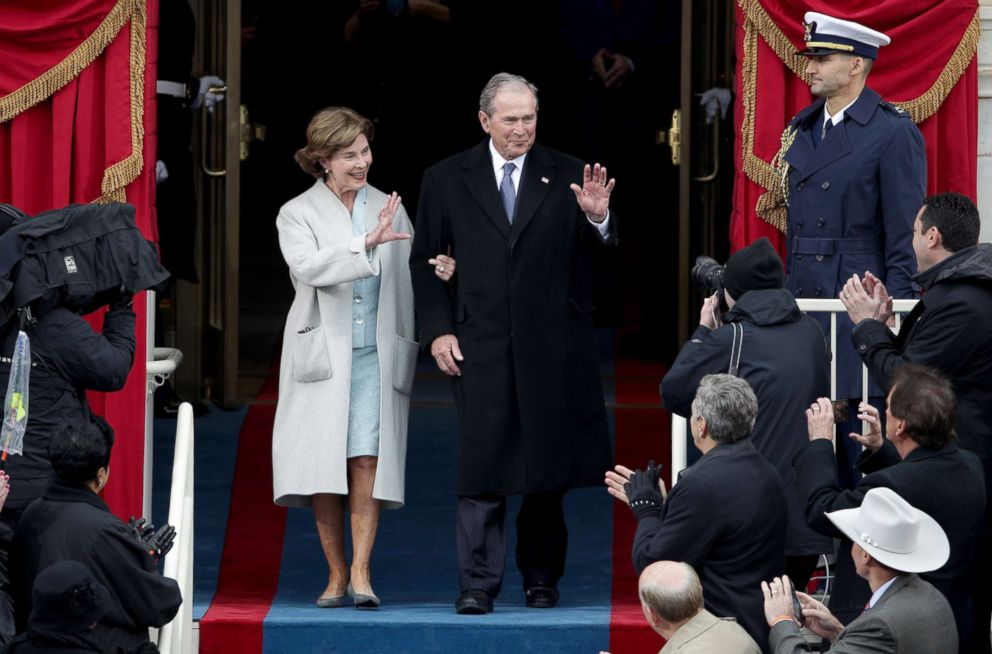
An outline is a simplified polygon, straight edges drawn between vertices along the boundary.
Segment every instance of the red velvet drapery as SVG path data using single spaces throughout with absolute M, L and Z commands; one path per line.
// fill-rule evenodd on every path
M 977 64 L 974 55 L 978 37 L 977 4 L 974 0 L 807 0 L 799 3 L 786 0 L 737 0 L 736 151 L 736 174 L 730 236 L 733 251 L 764 235 L 784 249 L 784 235 L 757 213 L 756 204 L 768 188 L 769 163 L 780 148 L 780 134 L 791 117 L 814 100 L 800 75 L 805 65 L 792 53 L 802 44 L 804 12 L 813 10 L 862 23 L 890 35 L 892 44 L 883 48 L 868 81 L 869 86 L 911 113 L 925 138 L 928 163 L 928 194 L 954 190 L 976 198 L 977 152 Z
M 146 27 L 157 22 L 156 0 L 7 0 L 0 5 L 0 106 L 0 201 L 13 204 L 31 214 L 69 204 L 108 200 L 126 201 L 136 206 L 136 222 L 148 239 L 154 235 L 154 172 L 155 142 L 149 135 L 154 126 L 155 77 L 153 56 L 157 46 Z M 145 399 L 145 310 L 143 293 L 134 302 L 138 346 L 134 365 L 124 389 L 113 394 L 90 394 L 91 406 L 113 425 L 117 437 L 111 465 L 113 480 L 103 495 L 111 507 L 120 516 L 140 515 L 142 507 Z M 97 329 L 103 316 L 94 314 L 89 320 Z

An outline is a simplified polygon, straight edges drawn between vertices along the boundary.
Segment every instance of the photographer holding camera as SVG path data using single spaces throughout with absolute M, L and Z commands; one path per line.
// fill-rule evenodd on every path
M 806 446 L 804 411 L 819 396 L 829 395 L 829 352 L 820 326 L 800 311 L 792 294 L 784 288 L 783 264 L 767 238 L 762 238 L 733 254 L 722 269 L 714 261 L 693 270 L 697 283 L 717 291 L 705 301 L 700 314 L 700 325 L 683 348 L 660 384 L 665 408 L 688 419 L 692 402 L 702 378 L 710 373 L 730 373 L 749 382 L 758 400 L 758 413 L 750 440 L 758 451 L 780 472 L 786 490 L 789 522 L 786 540 L 786 566 L 788 576 L 803 585 L 815 567 L 819 554 L 832 551 L 831 541 L 807 527 L 791 461 Z M 727 311 L 719 318 L 721 296 L 726 304 Z

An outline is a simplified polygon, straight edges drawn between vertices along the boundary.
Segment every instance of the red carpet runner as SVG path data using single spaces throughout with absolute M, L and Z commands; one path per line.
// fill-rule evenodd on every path
M 243 654 L 261 654 L 263 650 L 263 624 L 278 585 L 287 510 L 272 503 L 271 434 L 276 407 L 274 402 L 278 376 L 276 371 L 270 377 L 256 401 L 271 400 L 272 404 L 253 404 L 249 409 L 240 434 L 231 505 L 217 590 L 212 603 L 200 623 L 200 653 L 205 654 L 224 654 L 232 652 Z
M 671 450 L 669 413 L 661 408 L 658 385 L 665 371 L 663 364 L 631 360 L 617 359 L 615 363 L 616 387 L 615 423 L 616 427 L 616 461 L 630 468 L 643 468 L 650 458 L 665 465 L 662 475 L 670 489 Z M 664 640 L 648 627 L 642 612 L 637 593 L 637 576 L 631 560 L 632 542 L 636 524 L 630 511 L 618 503 L 614 510 L 613 574 L 610 628 L 610 654 L 654 654 L 664 645 Z

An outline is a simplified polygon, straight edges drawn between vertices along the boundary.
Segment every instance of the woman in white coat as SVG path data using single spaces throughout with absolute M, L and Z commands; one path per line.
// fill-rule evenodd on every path
M 328 584 L 316 602 L 321 607 L 355 606 L 372 609 L 380 604 L 371 587 L 369 564 L 381 507 L 398 509 L 403 504 L 408 409 L 418 347 L 414 339 L 413 297 L 408 266 L 411 223 L 395 192 L 388 196 L 366 183 L 371 162 L 372 122 L 349 109 L 333 107 L 317 112 L 307 129 L 307 145 L 296 153 L 297 163 L 318 180 L 310 189 L 283 205 L 277 219 L 279 241 L 296 292 L 284 330 L 278 403 L 273 436 L 273 471 L 275 503 L 285 506 L 312 506 L 329 571 Z M 346 565 L 344 547 L 344 513 L 346 496 L 350 515 L 353 555 L 350 567 Z M 437 262 L 438 276 L 451 277 L 454 262 Z

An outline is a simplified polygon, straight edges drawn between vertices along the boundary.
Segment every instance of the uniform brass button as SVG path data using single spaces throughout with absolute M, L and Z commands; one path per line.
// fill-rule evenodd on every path
M 829 181 L 826 181 L 821 184 L 821 188 L 824 190 L 825 190 L 829 189 L 830 185 Z
M 859 345 L 858 349 L 860 352 L 864 352 L 867 350 L 867 346 L 863 344 Z
M 825 226 L 825 220 L 821 218 L 817 220 L 817 226 L 821 228 Z
M 821 297 L 822 295 L 822 289 L 821 287 L 817 287 L 814 292 L 816 297 Z
M 801 297 L 803 293 L 803 288 L 800 286 L 796 288 L 796 296 Z
M 801 220 L 797 222 L 797 227 L 800 229 L 802 229 L 804 225 L 803 220 L 802 222 Z
M 797 186 L 797 190 L 799 190 L 799 191 L 803 190 L 805 186 L 804 182 L 800 182 Z
M 817 255 L 816 256 L 816 261 L 821 262 L 824 260 L 824 255 L 819 254 Z
M 800 260 L 803 258 L 803 254 L 801 253 L 800 253 L 796 255 L 796 259 L 799 260 Z

